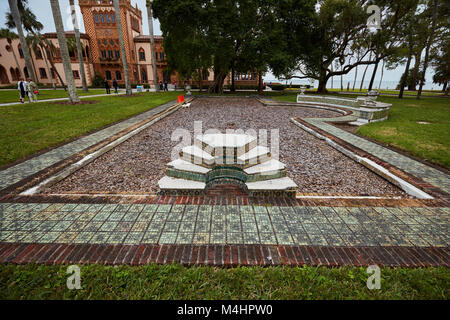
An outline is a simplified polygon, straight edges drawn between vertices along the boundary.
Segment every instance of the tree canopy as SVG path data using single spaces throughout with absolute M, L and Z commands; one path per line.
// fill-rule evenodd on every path
M 155 18 L 159 19 L 164 39 L 164 47 L 167 54 L 168 64 L 171 70 L 176 70 L 183 76 L 198 74 L 203 70 L 214 70 L 214 84 L 210 89 L 215 92 L 222 92 L 225 78 L 231 70 L 245 72 L 265 72 L 268 68 L 280 73 L 288 69 L 295 57 L 289 47 L 296 46 L 296 54 L 300 53 L 306 55 L 312 32 L 315 1 L 309 0 L 300 1 L 290 0 L 217 0 L 205 1 L 183 0 L 154 0 L 153 5 Z M 292 36 L 294 32 L 300 33 L 306 41 L 293 43 L 297 39 Z

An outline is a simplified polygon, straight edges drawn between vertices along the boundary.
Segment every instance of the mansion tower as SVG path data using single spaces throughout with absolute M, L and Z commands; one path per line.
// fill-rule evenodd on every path
M 91 85 L 96 74 L 109 81 L 116 79 L 120 85 L 125 83 L 124 78 L 117 23 L 117 19 L 121 19 L 123 34 L 131 84 L 154 84 L 150 43 L 150 37 L 143 34 L 142 12 L 136 4 L 134 8 L 129 0 L 119 0 L 120 10 L 120 17 L 116 14 L 112 0 L 78 0 L 84 23 L 85 33 L 81 33 L 82 53 L 88 85 Z M 19 40 L 15 38 L 10 45 L 6 39 L 0 39 L 0 85 L 9 85 L 17 83 L 20 76 L 29 77 Z M 45 38 L 52 42 L 56 48 L 55 52 L 47 52 L 45 58 L 39 48 L 35 51 L 30 49 L 33 68 L 39 83 L 50 85 L 52 76 L 57 85 L 61 85 L 59 78 L 53 68 L 47 61 L 51 60 L 61 78 L 66 82 L 56 32 L 43 34 Z M 163 38 L 159 36 L 154 36 L 158 81 L 171 83 L 175 82 L 181 82 L 176 72 L 171 74 L 167 73 L 167 64 L 163 46 Z M 72 69 L 77 87 L 81 86 L 78 58 L 75 49 L 69 45 L 69 50 Z M 236 85 L 257 85 L 257 77 L 255 72 L 247 74 L 235 74 Z M 202 83 L 206 86 L 214 79 L 211 71 L 208 75 L 204 75 Z M 74 31 L 67 31 L 66 36 L 69 43 L 74 43 Z M 225 79 L 225 84 L 231 84 L 231 75 Z

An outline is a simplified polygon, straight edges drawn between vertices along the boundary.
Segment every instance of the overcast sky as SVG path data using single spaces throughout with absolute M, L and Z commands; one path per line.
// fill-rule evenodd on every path
M 55 28 L 50 5 L 48 0 L 28 0 L 29 5 L 39 20 L 44 26 L 43 32 L 54 32 Z M 385 70 L 384 72 L 382 88 L 388 88 L 393 89 L 398 82 L 404 70 L 404 65 L 394 70 Z M 66 30 L 73 30 L 73 28 L 70 17 L 69 0 L 59 0 L 62 15 L 64 24 Z M 145 0 L 130 0 L 133 6 L 137 4 L 143 15 L 143 33 L 148 35 L 148 27 Z M 9 11 L 9 5 L 7 0 L 0 0 L 0 27 L 5 27 L 5 13 Z M 432 69 L 428 68 L 426 76 L 427 82 L 425 86 L 426 89 L 438 89 L 439 87 L 432 83 L 432 77 L 434 73 Z M 351 87 L 353 84 L 354 74 L 352 70 L 349 74 L 343 76 L 344 88 L 349 81 Z M 154 19 L 154 31 L 155 35 L 161 35 L 159 21 Z M 264 81 L 276 81 L 275 77 L 270 72 L 264 76 Z M 359 87 L 359 82 L 362 77 L 363 67 L 359 67 L 358 78 L 356 87 Z M 372 73 L 373 67 L 369 66 L 365 79 L 368 82 Z M 340 86 L 340 77 L 334 77 L 334 88 Z M 376 76 L 375 83 L 375 87 L 378 87 L 381 72 L 379 71 Z M 83 20 L 79 17 L 80 29 L 84 33 L 84 27 Z M 75 5 L 79 2 L 75 0 Z M 293 82 L 297 82 L 295 79 Z

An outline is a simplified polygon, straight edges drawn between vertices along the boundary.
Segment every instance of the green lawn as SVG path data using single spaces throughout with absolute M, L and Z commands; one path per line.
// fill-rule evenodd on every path
M 450 98 L 423 98 L 419 100 L 412 98 L 399 99 L 391 97 L 380 97 L 380 101 L 391 103 L 393 104 L 388 120 L 381 122 L 368 124 L 360 127 L 357 132 L 362 135 L 408 152 L 414 155 L 447 168 L 450 168 Z M 421 124 L 418 122 L 426 122 L 430 124 Z
M 0 166 L 25 157 L 43 149 L 48 148 L 86 133 L 100 128 L 175 99 L 179 92 L 168 92 L 164 93 L 142 93 L 134 97 L 115 96 L 99 97 L 89 99 L 100 101 L 96 104 L 76 105 L 65 105 L 49 103 L 23 104 L 10 106 L 0 106 Z
M 59 98 L 65 98 L 68 96 L 67 92 L 62 89 L 58 89 L 56 90 L 40 90 L 40 94 L 37 96 L 39 100 L 54 99 Z M 0 90 L 0 104 L 14 102 L 19 102 L 19 94 L 18 90 Z M 81 91 L 83 90 L 78 89 L 78 95 L 81 96 L 96 95 L 100 94 L 104 94 L 107 92 L 103 89 L 90 89 L 87 93 Z M 29 101 L 26 96 L 25 102 L 28 103 Z
M 394 97 L 383 96 L 378 98 L 379 101 L 393 104 L 387 121 L 371 123 L 360 127 L 357 132 L 359 134 L 397 148 L 419 157 L 447 168 L 450 168 L 450 98 L 423 98 L 419 101 L 414 97 L 405 97 L 401 99 Z M 272 97 L 276 100 L 294 102 L 296 101 L 296 94 L 279 94 Z M 430 124 L 421 124 L 417 122 L 426 122 Z
M 124 265 L 115 267 L 99 265 L 81 265 L 81 290 L 69 290 L 66 286 L 67 277 L 66 270 L 67 266 L 61 265 L 52 266 L 31 264 L 30 265 L 0 265 L 0 299 L 156 299 L 321 299 L 449 299 L 449 269 L 444 267 L 411 269 L 403 268 L 381 268 L 381 290 L 368 290 L 366 284 L 368 276 L 365 268 L 351 267 L 332 268 L 320 267 L 239 267 L 235 268 L 193 267 L 184 267 L 180 265 L 150 265 L 134 267 Z
M 361 91 L 358 89 L 354 89 L 356 90 L 350 89 L 348 92 L 345 87 L 343 91 L 340 90 L 340 88 L 336 88 L 332 89 L 328 88 L 329 93 L 338 93 L 338 92 L 359 94 L 364 95 L 367 91 L 367 89 L 362 89 Z M 437 96 L 445 94 L 440 90 L 423 90 L 422 93 L 424 95 L 430 95 Z M 386 89 L 382 89 L 378 91 L 383 94 L 394 94 L 398 95 L 399 94 L 399 90 Z M 403 95 L 411 95 L 415 96 L 417 95 L 417 91 L 413 91 L 405 90 Z M 310 91 L 314 91 L 317 89 L 313 89 Z

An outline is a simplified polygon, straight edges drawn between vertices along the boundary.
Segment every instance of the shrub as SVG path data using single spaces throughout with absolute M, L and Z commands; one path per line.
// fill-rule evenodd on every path
M 270 86 L 272 90 L 277 91 L 283 91 L 285 87 L 285 85 L 273 85 L 271 86 Z
M 103 87 L 104 85 L 104 81 L 105 81 L 103 77 L 102 77 L 100 73 L 96 72 L 94 77 L 92 81 L 92 87 Z

